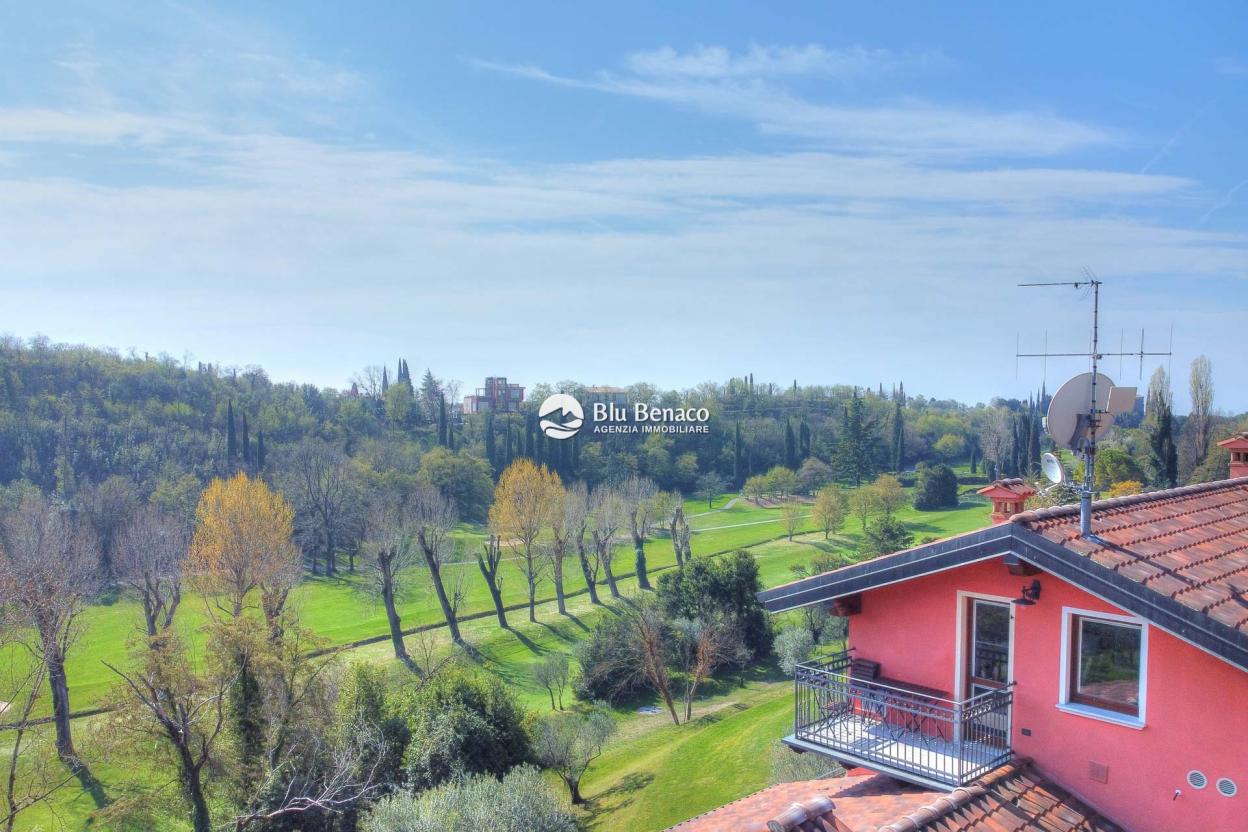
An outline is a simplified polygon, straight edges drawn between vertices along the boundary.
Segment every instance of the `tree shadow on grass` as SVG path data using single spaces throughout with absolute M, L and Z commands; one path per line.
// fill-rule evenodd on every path
M 610 788 L 588 798 L 584 808 L 590 819 L 592 826 L 601 821 L 608 821 L 611 815 L 635 801 L 636 793 L 648 787 L 655 779 L 652 773 L 632 773 Z
M 104 789 L 103 783 L 93 775 L 88 766 L 79 762 L 74 770 L 74 774 L 80 784 L 82 790 L 90 796 L 97 809 L 101 809 L 108 805 L 109 801 Z

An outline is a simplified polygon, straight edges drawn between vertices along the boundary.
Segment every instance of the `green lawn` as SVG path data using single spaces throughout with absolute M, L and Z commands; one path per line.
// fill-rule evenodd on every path
M 607 753 L 592 765 L 582 789 L 591 802 L 587 821 L 592 829 L 653 831 L 766 786 L 768 746 L 786 733 L 791 720 L 791 686 L 772 668 L 753 668 L 744 688 L 731 681 L 717 681 L 700 698 L 692 725 L 672 726 L 667 715 L 640 715 L 632 708 L 619 711 L 620 733 Z M 510 615 L 513 631 L 500 630 L 490 613 L 465 622 L 462 630 L 473 649 L 471 660 L 503 680 L 529 709 L 549 709 L 547 693 L 532 681 L 532 667 L 548 651 L 570 654 L 604 611 L 581 593 L 570 600 L 569 616 L 560 616 L 549 601 L 539 606 L 539 623 L 529 624 L 523 611 Z M 825 542 L 821 533 L 809 531 L 786 541 L 778 507 L 759 507 L 742 500 L 729 509 L 704 515 L 705 503 L 689 503 L 695 557 L 749 547 L 759 564 L 763 584 L 770 587 L 793 579 L 792 565 L 807 564 L 820 551 L 849 557 L 862 532 L 851 517 L 840 534 Z M 384 613 L 359 588 L 362 578 L 304 580 L 294 597 L 304 623 L 334 645 L 385 634 Z M 99 660 L 124 657 L 126 640 L 135 633 L 139 614 L 132 601 L 123 599 L 91 608 L 84 617 L 85 631 L 73 654 L 70 669 L 75 708 L 101 701 L 114 682 Z M 88 756 L 109 800 L 140 795 L 162 780 L 145 760 L 137 766 L 110 761 L 107 717 L 76 720 L 75 728 Z M 900 516 L 920 539 L 959 533 L 983 526 L 988 518 L 982 502 L 965 501 L 955 510 L 934 513 L 904 509 Z M 68 825 L 54 826 L 52 814 L 32 811 L 18 827 L 24 830 L 111 828 L 89 818 L 95 804 L 90 793 L 75 786 L 59 793 L 54 809 Z M 440 619 L 434 599 L 419 591 L 404 603 L 404 625 L 436 624 Z M 343 659 L 388 662 L 397 677 L 407 673 L 393 658 L 387 639 L 348 650 Z M 470 591 L 466 612 L 489 612 L 490 604 L 475 564 L 463 564 Z M 651 569 L 660 572 L 675 565 L 669 541 L 662 537 L 647 546 Z M 617 557 L 625 594 L 636 592 L 631 547 L 624 546 Z M 192 632 L 202 620 L 201 600 L 188 597 L 180 625 Z M 504 586 L 509 604 L 523 602 L 519 571 L 513 571 Z M 423 638 L 434 639 L 436 649 L 450 649 L 444 627 L 433 627 Z M 160 829 L 178 828 L 162 822 Z

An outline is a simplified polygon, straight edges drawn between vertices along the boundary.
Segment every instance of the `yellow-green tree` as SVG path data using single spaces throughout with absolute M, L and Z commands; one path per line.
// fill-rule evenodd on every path
M 829 538 L 831 533 L 838 531 L 844 523 L 847 511 L 847 501 L 843 492 L 839 486 L 833 485 L 828 485 L 818 491 L 815 497 L 812 509 L 813 516 L 818 526 L 825 532 L 825 541 Z
M 277 627 L 289 591 L 299 574 L 299 552 L 293 541 L 293 509 L 281 494 L 270 489 L 264 481 L 240 473 L 229 479 L 214 479 L 202 494 L 197 509 L 197 526 L 192 540 L 187 569 L 196 585 L 204 593 L 218 598 L 218 607 L 237 619 L 244 612 L 247 596 L 255 590 L 260 590 L 262 610 L 271 627 Z
M 543 575 L 547 559 L 543 557 L 538 545 L 541 534 L 562 513 L 563 488 L 558 476 L 544 465 L 538 466 L 526 458 L 519 458 L 504 470 L 494 491 L 494 500 L 489 512 L 489 523 L 491 531 L 510 547 L 517 556 L 516 563 L 527 581 L 529 620 L 535 621 L 536 588 Z

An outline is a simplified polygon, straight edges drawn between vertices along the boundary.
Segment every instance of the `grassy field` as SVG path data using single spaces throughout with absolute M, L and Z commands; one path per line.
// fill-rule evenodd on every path
M 618 712 L 619 732 L 608 751 L 588 771 L 583 790 L 590 802 L 585 818 L 588 828 L 649 832 L 720 805 L 765 786 L 769 772 L 766 750 L 791 724 L 791 686 L 772 665 L 750 670 L 743 687 L 735 679 L 715 681 L 700 697 L 692 724 L 673 726 L 666 715 L 637 714 L 635 704 Z M 489 614 L 464 622 L 464 634 L 473 648 L 470 660 L 502 679 L 527 707 L 540 712 L 549 709 L 548 694 L 531 679 L 534 665 L 549 651 L 569 654 L 606 611 L 590 604 L 584 592 L 571 598 L 568 616 L 560 616 L 548 600 L 539 607 L 539 623 L 529 624 L 522 612 L 512 616 L 513 630 L 500 630 Z M 849 557 L 862 533 L 853 519 L 829 541 L 811 530 L 786 541 L 778 507 L 758 507 L 740 499 L 728 509 L 705 514 L 705 503 L 689 502 L 695 557 L 747 547 L 757 559 L 763 584 L 769 587 L 793 579 L 792 567 L 825 552 Z M 105 716 L 75 721 L 81 748 L 103 786 L 94 793 L 75 784 L 59 793 L 52 812 L 31 812 L 17 828 L 25 830 L 84 830 L 116 828 L 91 816 L 99 797 L 115 800 L 136 797 L 167 782 L 147 761 L 119 763 L 110 751 L 110 724 Z M 382 610 L 359 589 L 360 578 L 306 580 L 297 592 L 302 621 L 331 643 L 343 644 L 386 633 Z M 139 618 L 132 601 L 124 599 L 91 608 L 70 668 L 75 708 L 101 701 L 114 682 L 99 660 L 120 658 Z M 963 532 L 986 524 L 985 504 L 968 500 L 949 512 L 917 512 L 907 507 L 899 516 L 920 540 Z M 440 620 L 435 601 L 418 591 L 404 603 L 404 625 L 435 624 Z M 346 650 L 342 660 L 388 662 L 398 677 L 408 672 L 392 659 L 388 640 Z M 472 591 L 465 612 L 489 612 L 488 597 L 474 563 L 464 564 Z M 670 542 L 661 537 L 646 547 L 652 571 L 673 567 Z M 522 602 L 520 573 L 513 572 L 504 588 L 509 604 Z M 433 640 L 434 650 L 450 649 L 444 627 L 434 627 L 418 638 Z M 194 629 L 201 614 L 194 599 L 188 599 L 182 626 Z M 616 561 L 631 573 L 632 547 L 622 547 Z M 626 595 L 637 590 L 632 574 L 620 582 Z M 5 736 L 0 733 L 0 755 L 5 751 Z M 161 829 L 177 829 L 162 821 Z

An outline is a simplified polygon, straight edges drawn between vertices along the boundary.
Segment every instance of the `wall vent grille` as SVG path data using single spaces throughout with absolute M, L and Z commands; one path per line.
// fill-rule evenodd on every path
M 1216 782 L 1215 787 L 1219 793 L 1226 797 L 1234 797 L 1237 793 L 1238 789 L 1236 783 L 1232 780 L 1228 778 L 1219 778 Z
M 1196 789 L 1204 789 L 1208 784 L 1207 776 L 1202 772 L 1198 770 L 1193 770 L 1188 772 L 1187 777 L 1187 783 L 1192 787 Z

